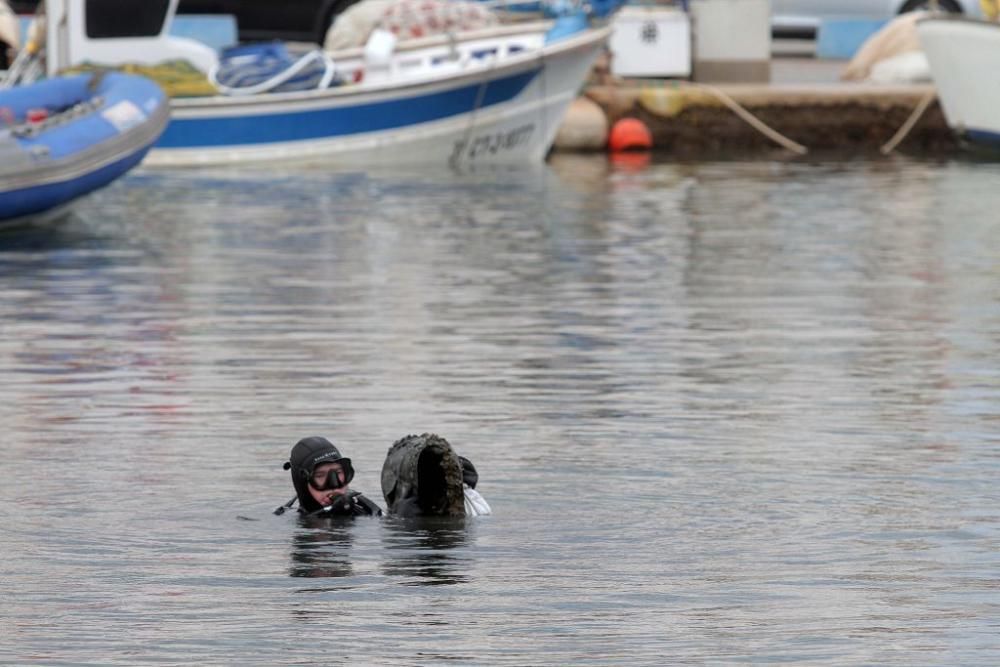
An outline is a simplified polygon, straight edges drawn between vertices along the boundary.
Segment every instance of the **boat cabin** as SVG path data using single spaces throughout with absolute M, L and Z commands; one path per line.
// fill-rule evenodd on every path
M 179 0 L 45 0 L 47 28 L 47 71 L 50 76 L 61 70 L 86 63 L 101 65 L 120 65 L 129 63 L 151 65 L 173 60 L 184 60 L 206 73 L 219 61 L 215 50 L 195 40 L 170 34 L 171 25 L 176 13 Z

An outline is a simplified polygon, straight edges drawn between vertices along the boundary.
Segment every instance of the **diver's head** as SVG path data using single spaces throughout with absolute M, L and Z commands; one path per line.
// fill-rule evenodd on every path
M 289 461 L 285 463 L 285 469 L 290 470 L 294 487 L 297 493 L 301 509 L 307 512 L 312 512 L 330 504 L 335 497 L 346 492 L 355 472 L 350 459 L 342 456 L 338 449 L 323 437 L 314 436 L 301 439 L 292 449 Z

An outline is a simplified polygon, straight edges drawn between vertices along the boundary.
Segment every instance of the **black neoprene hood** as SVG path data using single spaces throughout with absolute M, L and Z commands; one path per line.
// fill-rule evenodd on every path
M 336 447 L 325 438 L 316 436 L 301 439 L 293 448 L 290 455 L 290 465 L 291 469 L 304 470 L 310 476 L 319 463 L 335 462 L 344 458 Z
M 319 504 L 308 491 L 308 481 L 317 465 L 327 463 L 342 461 L 346 463 L 345 468 L 350 467 L 350 460 L 342 456 L 338 449 L 324 437 L 312 436 L 302 439 L 294 445 L 291 451 L 289 460 L 284 467 L 290 471 L 294 487 L 298 496 L 300 509 L 311 512 L 321 508 Z

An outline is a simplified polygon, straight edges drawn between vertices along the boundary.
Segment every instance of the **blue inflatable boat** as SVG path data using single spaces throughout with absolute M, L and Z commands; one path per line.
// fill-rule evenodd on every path
M 55 78 L 0 91 L 0 227 L 52 217 L 79 198 L 107 185 L 139 163 L 169 122 L 169 99 L 155 83 L 143 77 L 115 72 L 100 72 Z

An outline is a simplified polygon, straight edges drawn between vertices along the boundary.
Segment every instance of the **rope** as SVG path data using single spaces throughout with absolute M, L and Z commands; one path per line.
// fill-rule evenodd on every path
M 331 57 L 323 51 L 318 49 L 307 53 L 286 69 L 255 85 L 240 87 L 231 87 L 218 82 L 219 63 L 212 67 L 208 74 L 209 81 L 224 94 L 236 96 L 254 95 L 268 92 L 295 77 L 314 61 L 321 59 L 324 66 L 324 75 L 316 88 L 320 89 L 328 87 L 336 72 L 335 65 Z
M 461 151 L 453 154 L 449 159 L 449 163 L 453 168 L 458 165 L 460 155 L 468 150 L 468 144 L 475 121 L 477 113 L 482 105 L 489 82 L 488 80 L 484 80 L 479 86 L 471 113 L 463 133 L 463 137 L 459 145 L 461 145 Z M 454 50 L 456 49 L 455 34 L 449 31 L 448 35 L 450 47 Z M 487 77 L 496 67 L 496 60 L 494 59 L 487 65 L 486 72 Z M 464 62 L 462 66 L 468 66 L 469 62 Z M 455 50 L 455 57 L 460 56 Z
M 0 89 L 6 89 L 21 84 L 31 83 L 44 77 L 44 71 L 42 61 L 44 54 L 46 34 L 46 28 L 45 4 L 43 1 L 36 9 L 28 29 L 27 42 L 10 65 L 5 75 L 0 76 Z
M 468 143 L 475 120 L 475 116 L 483 101 L 487 86 L 487 82 L 483 81 L 479 86 L 473 108 L 469 116 L 463 135 L 462 142 L 462 153 L 468 148 Z M 457 154 L 454 157 L 453 163 L 457 161 Z
M 704 89 L 716 96 L 722 103 L 733 111 L 742 119 L 762 134 L 786 149 L 800 155 L 806 154 L 809 150 L 804 146 L 782 135 L 761 121 L 743 107 L 722 90 L 710 85 L 698 83 L 694 85 Z
M 933 90 L 924 96 L 909 117 L 888 142 L 882 146 L 880 150 L 883 155 L 888 155 L 902 142 L 925 112 L 929 106 L 936 98 L 936 91 Z
M 541 70 L 540 75 L 540 96 L 541 100 L 540 117 L 540 125 L 547 134 L 544 136 L 548 137 L 547 114 L 547 80 L 546 73 L 547 69 L 543 54 L 540 51 L 538 59 Z
M 16 55 L 5 75 L 0 76 L 0 89 L 6 89 L 21 84 L 31 83 L 41 78 L 40 63 L 40 50 L 34 42 L 30 42 L 27 46 Z

